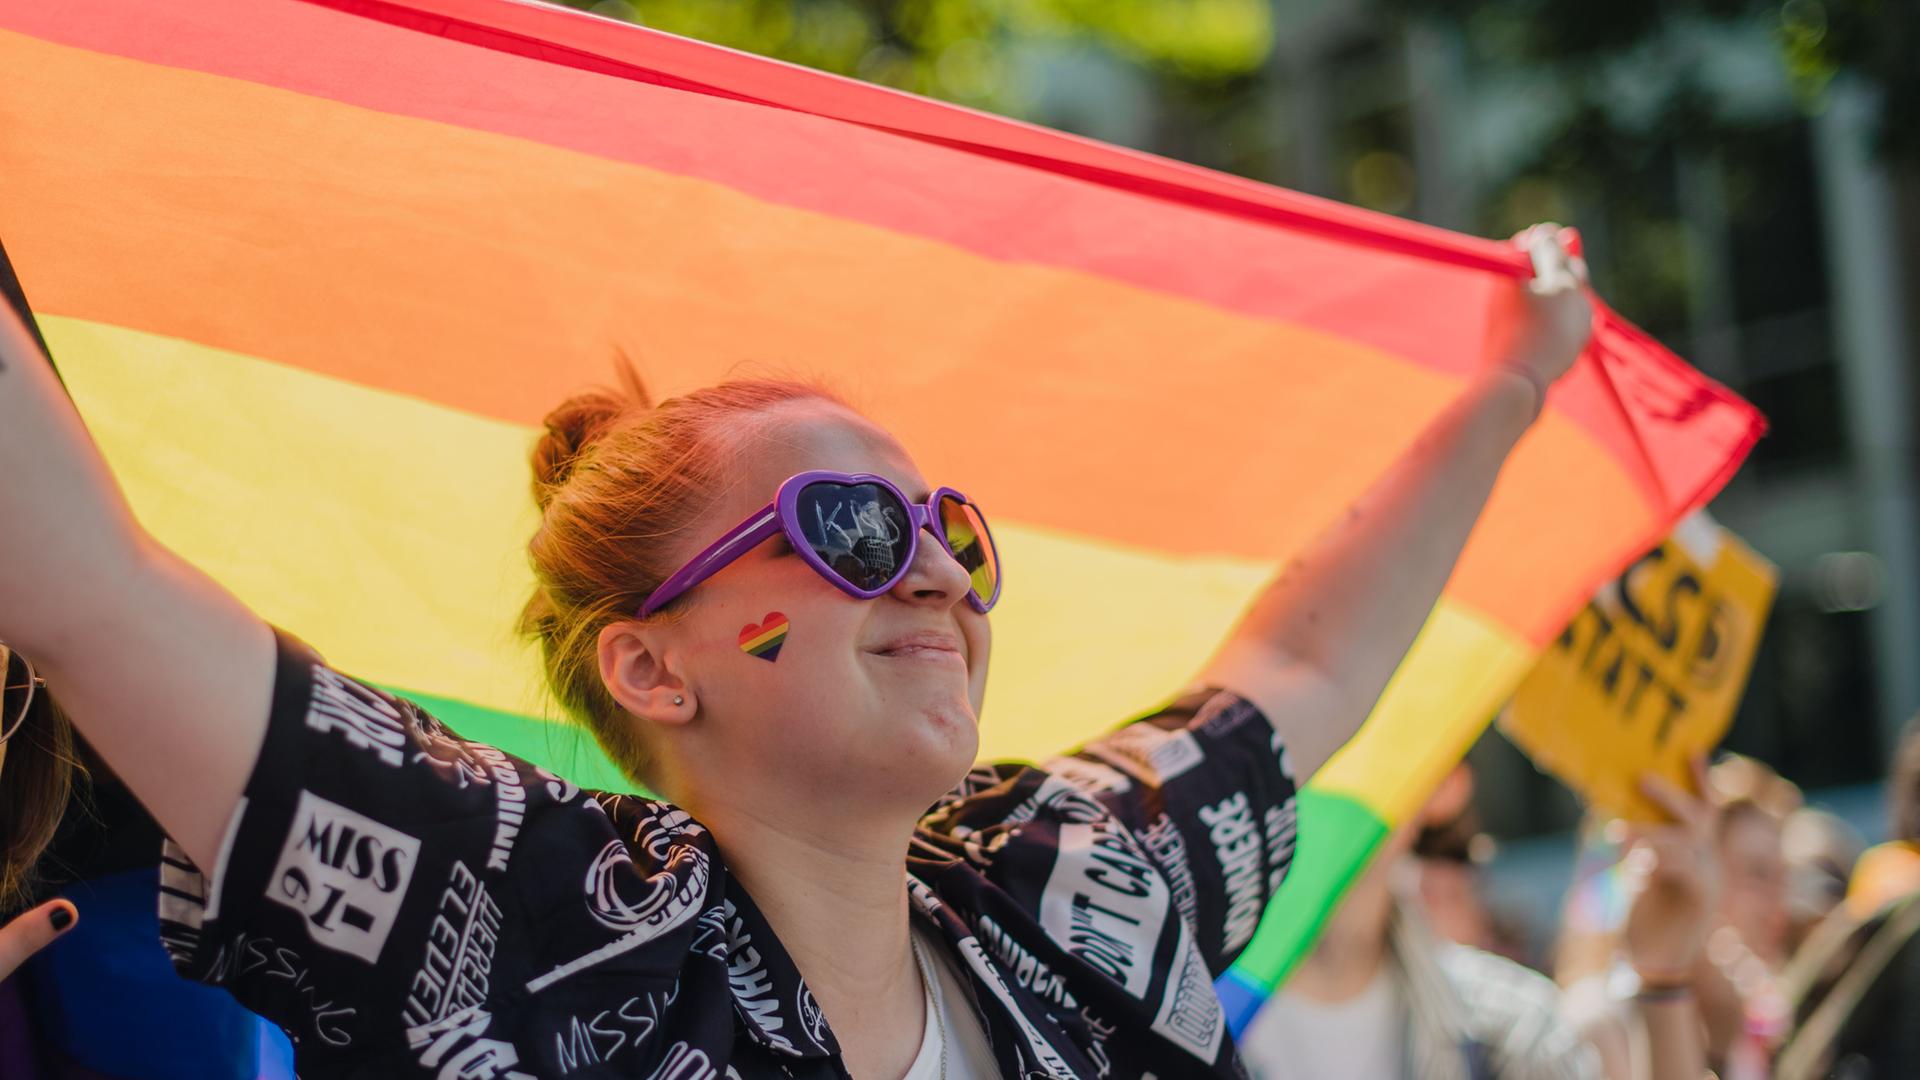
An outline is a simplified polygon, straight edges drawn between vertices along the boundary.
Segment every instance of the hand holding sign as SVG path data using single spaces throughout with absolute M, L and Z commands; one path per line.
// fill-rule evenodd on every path
M 1683 789 L 1689 784 L 1688 762 L 1719 743 L 1743 692 L 1774 591 L 1775 569 L 1700 511 L 1683 521 L 1669 538 L 1601 589 L 1540 659 L 1501 720 L 1501 729 L 1543 769 L 1555 775 L 1600 811 L 1643 823 L 1669 820 L 1669 814 L 1642 794 L 1640 774 L 1651 771 Z
M 1712 846 L 1717 813 L 1705 794 L 1709 790 L 1704 760 L 1696 758 L 1690 762 L 1691 782 L 1683 789 L 1657 774 L 1647 774 L 1641 786 L 1643 793 L 1664 810 L 1674 823 L 1632 826 L 1624 862 L 1631 902 L 1621 936 L 1627 957 L 1644 985 L 1675 986 L 1689 983 L 1716 904 L 1718 881 Z

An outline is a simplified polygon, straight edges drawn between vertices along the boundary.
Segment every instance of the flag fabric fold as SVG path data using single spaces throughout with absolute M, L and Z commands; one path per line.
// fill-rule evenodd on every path
M 1269 574 L 1363 490 L 1460 391 L 1504 329 L 1502 298 L 1528 266 L 1516 249 L 595 17 L 513 0 L 217 0 L 107 7 L 0 1 L 0 231 L 67 385 L 145 524 L 270 619 L 309 638 L 340 666 L 426 701 L 459 728 L 595 785 L 626 784 L 588 739 L 556 718 L 511 619 L 530 587 L 525 452 L 544 411 L 630 355 L 662 396 L 737 374 L 823 374 L 902 439 L 934 482 L 959 485 L 990 509 L 1008 568 L 982 751 L 1043 758 L 1180 689 Z M 1307 787 L 1295 873 L 1220 992 L 1238 1024 L 1252 1015 L 1379 839 L 1414 809 L 1591 590 L 1723 485 L 1763 427 L 1754 410 L 1603 308 L 1593 345 L 1516 454 L 1428 626 L 1362 735 Z

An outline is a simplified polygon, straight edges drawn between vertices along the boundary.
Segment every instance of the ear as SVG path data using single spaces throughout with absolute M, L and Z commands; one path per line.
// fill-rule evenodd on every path
M 597 641 L 597 654 L 600 677 L 614 699 L 631 714 L 659 725 L 681 725 L 690 722 L 698 709 L 695 696 L 679 673 L 668 647 L 668 637 L 663 628 L 624 619 L 603 628 Z

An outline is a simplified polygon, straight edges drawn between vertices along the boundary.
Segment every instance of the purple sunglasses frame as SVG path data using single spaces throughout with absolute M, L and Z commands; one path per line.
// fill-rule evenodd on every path
M 1003 580 L 997 549 L 984 513 L 961 492 L 944 486 L 933 491 L 924 504 L 912 501 L 894 483 L 878 475 L 816 470 L 797 473 L 780 484 L 776 497 L 691 559 L 654 590 L 640 608 L 639 616 L 648 616 L 678 598 L 765 540 L 783 532 L 794 549 L 819 575 L 844 592 L 859 599 L 873 599 L 891 590 L 909 573 L 923 532 L 932 532 L 948 555 L 958 559 L 942 530 L 930 528 L 938 518 L 938 502 L 949 495 L 973 508 L 993 557 L 995 575 L 993 595 L 983 602 L 969 585 L 965 599 L 975 611 L 984 614 L 994 606 L 1002 590 Z M 861 590 L 835 572 L 814 551 L 798 523 L 797 502 L 801 492 L 815 482 L 829 482 L 845 486 L 874 483 L 894 495 L 908 511 L 911 522 L 908 550 L 898 572 L 879 589 Z

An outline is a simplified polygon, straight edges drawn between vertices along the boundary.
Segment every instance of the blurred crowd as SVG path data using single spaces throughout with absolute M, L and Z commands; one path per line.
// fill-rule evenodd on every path
M 1539 956 L 1488 908 L 1482 878 L 1493 844 L 1479 829 L 1466 765 L 1449 776 L 1415 822 L 1388 840 L 1385 852 L 1337 910 L 1319 945 L 1242 1038 L 1242 1051 L 1258 1080 L 1318 1077 L 1604 1077 L 1615 1080 L 1713 1075 L 1729 1080 L 1920 1077 L 1920 792 L 1920 723 L 1910 723 L 1888 776 L 1887 840 L 1872 847 L 1841 817 L 1806 804 L 1798 786 L 1761 761 L 1733 754 L 1698 772 L 1695 792 L 1651 791 L 1676 824 L 1650 828 L 1589 816 L 1551 947 Z
M 1692 791 L 1649 777 L 1642 788 L 1671 820 L 1655 826 L 1589 817 L 1551 948 L 1538 956 L 1487 907 L 1483 877 L 1493 844 L 1479 828 L 1471 771 L 1464 764 L 1448 775 L 1414 820 L 1398 831 L 1334 913 L 1317 945 L 1242 1036 L 1242 1053 L 1255 1080 L 1360 1077 L 1655 1080 L 1713 1075 L 1727 1080 L 1920 1077 L 1920 741 L 1920 717 L 1909 725 L 1888 774 L 1887 840 L 1871 847 L 1841 818 L 1806 804 L 1797 785 L 1761 761 L 1735 755 L 1696 768 Z M 0 1077 L 291 1077 L 291 1058 L 277 1032 L 215 991 L 176 979 L 156 945 L 153 866 L 157 827 L 74 737 L 23 657 L 0 650 L 7 671 L 0 756 L 0 899 L 12 920 L 0 935 Z

